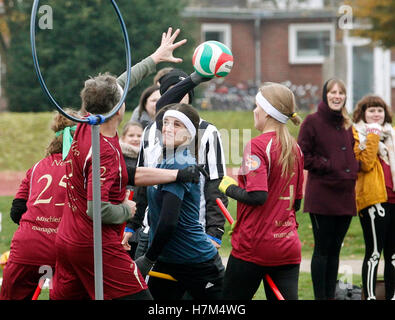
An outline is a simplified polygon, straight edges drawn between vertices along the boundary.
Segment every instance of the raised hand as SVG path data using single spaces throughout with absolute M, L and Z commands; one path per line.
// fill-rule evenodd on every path
M 151 56 L 155 63 L 157 64 L 161 62 L 179 63 L 183 61 L 181 58 L 177 58 L 173 56 L 173 51 L 187 42 L 186 38 L 175 43 L 174 42 L 180 32 L 180 29 L 176 29 L 176 30 L 172 35 L 172 27 L 169 27 L 167 31 L 162 34 L 161 44 Z

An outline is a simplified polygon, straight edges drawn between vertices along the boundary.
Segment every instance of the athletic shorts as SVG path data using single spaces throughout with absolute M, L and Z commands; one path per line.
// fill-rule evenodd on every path
M 39 274 L 40 266 L 22 264 L 8 261 L 3 271 L 3 281 L 1 287 L 0 296 L 0 300 L 31 300 L 36 289 L 39 283 L 40 278 L 44 276 L 44 274 Z
M 94 260 L 93 247 L 79 247 L 71 245 L 58 238 L 56 239 L 56 270 L 53 281 L 53 289 L 50 294 L 50 299 L 57 300 L 74 300 L 95 299 L 95 291 Z M 141 274 L 136 265 L 120 244 L 118 246 L 103 246 L 103 296 L 105 300 L 119 298 L 137 293 L 148 288 Z

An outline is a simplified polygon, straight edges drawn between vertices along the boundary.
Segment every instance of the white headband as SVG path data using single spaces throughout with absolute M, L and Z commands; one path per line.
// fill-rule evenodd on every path
M 181 121 L 185 126 L 192 137 L 193 140 L 196 135 L 196 129 L 191 120 L 183 113 L 177 110 L 167 110 L 164 115 L 163 118 L 164 119 L 167 117 L 173 117 Z
M 285 115 L 278 110 L 274 107 L 270 103 L 261 93 L 262 92 L 258 92 L 256 96 L 256 101 L 257 103 L 264 111 L 275 119 L 282 123 L 286 123 L 289 118 L 289 117 Z
M 121 98 L 124 92 L 123 88 L 117 83 L 118 88 L 120 92 L 121 96 Z

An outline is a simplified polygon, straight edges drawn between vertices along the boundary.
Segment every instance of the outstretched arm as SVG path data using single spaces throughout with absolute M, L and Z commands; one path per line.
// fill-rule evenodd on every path
M 157 112 L 165 106 L 174 103 L 179 103 L 183 98 L 187 94 L 191 91 L 201 83 L 211 80 L 212 78 L 203 77 L 199 75 L 195 72 L 194 72 L 186 78 L 175 85 L 164 93 L 157 102 L 156 107 Z
M 165 169 L 146 167 L 128 168 L 128 172 L 129 180 L 128 184 L 138 186 L 146 186 L 160 184 L 165 184 L 177 181 L 178 182 L 187 182 L 198 183 L 200 179 L 200 174 L 201 172 L 204 176 L 206 173 L 201 165 L 191 165 L 185 168 L 176 170 L 170 169 Z
M 161 62 L 165 62 L 178 63 L 182 62 L 182 58 L 177 58 L 173 56 L 173 51 L 177 48 L 181 46 L 186 43 L 186 39 L 181 40 L 175 43 L 174 42 L 180 32 L 180 29 L 177 29 L 172 35 L 172 29 L 173 28 L 169 27 L 168 31 L 163 33 L 162 36 L 161 45 L 157 48 L 155 52 L 135 65 L 131 69 L 131 79 L 129 87 L 129 90 L 134 87 L 140 82 L 147 76 L 156 71 L 156 65 Z M 117 82 L 124 88 L 126 81 L 126 77 L 127 73 L 126 71 L 117 78 Z

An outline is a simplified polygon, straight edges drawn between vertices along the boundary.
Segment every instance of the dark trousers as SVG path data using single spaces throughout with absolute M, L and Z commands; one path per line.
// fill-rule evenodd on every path
M 261 281 L 263 281 L 267 300 L 277 300 L 277 298 L 268 284 L 265 279 L 265 273 L 270 276 L 285 300 L 298 300 L 298 290 L 299 264 L 286 265 L 270 267 L 266 266 L 261 266 L 250 262 L 235 258 L 234 256 L 230 255 L 227 265 L 225 275 L 223 291 L 223 300 L 251 300 L 258 289 L 260 285 Z
M 151 295 L 149 290 L 147 289 L 145 290 L 143 290 L 135 294 L 126 296 L 119 298 L 113 300 L 139 300 L 137 301 L 144 300 L 153 300 L 152 295 Z
M 149 237 L 149 232 L 145 233 L 144 230 L 144 226 L 137 231 L 137 243 L 134 255 L 134 260 L 141 256 L 142 256 L 146 253 L 148 249 Z
M 395 204 L 383 203 L 363 209 L 359 212 L 360 220 L 363 232 L 365 244 L 365 255 L 362 267 L 362 279 L 364 295 L 367 299 L 376 299 L 376 288 L 377 270 L 381 254 L 383 251 L 385 264 L 384 267 L 385 295 L 387 300 L 394 298 L 395 278 Z
M 316 214 L 310 213 L 310 217 L 314 236 L 314 249 L 311 264 L 311 275 L 313 284 L 315 300 L 319 300 L 334 299 L 335 295 L 335 291 L 339 265 L 339 257 L 342 243 L 350 225 L 352 216 L 333 216 Z
M 214 258 L 202 263 L 188 264 L 180 264 L 166 263 L 158 261 L 154 266 L 153 271 L 169 274 L 178 280 L 176 281 L 167 280 L 155 277 L 149 277 L 148 286 L 154 300 L 181 300 L 186 294 L 194 300 L 217 300 L 221 299 L 224 273 L 224 267 L 221 258 L 218 253 Z

